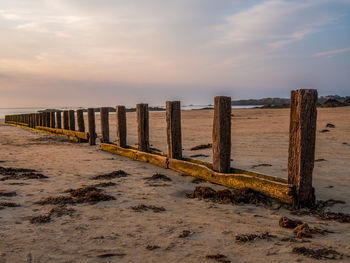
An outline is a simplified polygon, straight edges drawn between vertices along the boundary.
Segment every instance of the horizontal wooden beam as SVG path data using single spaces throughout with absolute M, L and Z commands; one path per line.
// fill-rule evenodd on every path
M 75 137 L 76 138 L 80 140 L 78 141 L 84 142 L 82 141 L 86 142 L 89 140 L 89 136 L 88 133 L 84 132 L 75 131 L 69 130 L 52 128 L 39 126 L 35 128 L 36 129 L 59 135 L 63 135 L 71 137 Z
M 246 187 L 250 188 L 272 198 L 278 199 L 282 202 L 292 204 L 294 200 L 293 186 L 287 183 L 286 179 L 270 176 L 234 168 L 231 169 L 230 173 L 220 173 L 213 170 L 211 164 L 191 159 L 180 160 L 174 159 L 169 159 L 165 154 L 157 153 L 147 153 L 130 148 L 132 147 L 124 148 L 120 147 L 114 144 L 101 144 L 101 150 L 127 157 L 131 159 L 148 163 L 179 172 L 188 175 L 232 188 L 239 189 Z

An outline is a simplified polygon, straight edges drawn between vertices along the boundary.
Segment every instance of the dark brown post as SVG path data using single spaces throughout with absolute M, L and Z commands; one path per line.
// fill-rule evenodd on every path
M 100 109 L 101 127 L 101 131 L 102 135 L 101 142 L 104 143 L 108 143 L 109 141 L 109 108 L 107 107 L 101 107 Z
M 90 145 L 94 145 L 96 144 L 96 140 L 97 134 L 96 136 L 95 120 L 95 116 L 94 109 L 92 108 L 88 108 L 88 116 L 89 134 L 89 143 Z
M 48 122 L 48 112 L 44 112 L 44 125 L 45 127 L 49 127 Z
M 39 116 L 40 114 L 39 113 L 35 113 L 35 127 L 38 126 L 39 126 Z
M 42 112 L 40 113 L 39 126 L 44 126 L 44 123 L 43 125 L 44 121 L 44 113 Z
M 214 116 L 212 137 L 213 145 L 212 144 L 213 156 L 213 170 L 223 173 L 228 173 L 230 170 L 231 141 L 231 97 L 219 96 L 215 97 L 214 104 Z
M 125 106 L 116 106 L 116 129 L 117 141 L 117 145 L 121 147 L 126 147 L 127 145 L 127 130 L 126 115 L 126 111 Z
M 137 120 L 138 138 L 138 149 L 141 151 L 148 152 L 150 151 L 149 140 L 149 117 L 148 104 L 137 104 L 136 107 Z
M 180 101 L 167 101 L 166 104 L 166 112 L 167 134 L 167 149 L 168 157 L 174 159 L 181 159 L 182 157 L 182 147 L 181 124 L 181 110 Z
M 301 89 L 291 92 L 290 128 L 289 133 L 289 147 L 288 170 L 288 183 L 294 185 L 296 190 L 297 206 L 312 206 L 315 201 L 315 197 L 314 190 L 312 186 L 312 175 L 314 166 L 315 146 L 317 112 L 317 105 L 318 97 L 317 90 L 311 89 Z
M 63 128 L 66 130 L 69 130 L 69 111 L 67 110 L 66 109 L 63 113 L 63 126 L 64 124 Z
M 81 132 L 85 132 L 84 118 L 83 111 L 82 109 L 78 109 L 77 112 L 77 116 L 78 130 Z
M 56 124 L 55 126 L 55 112 L 50 112 L 50 126 L 51 128 L 55 128 Z
M 56 111 L 56 123 L 57 129 L 62 129 L 62 122 L 61 111 Z
M 75 131 L 75 114 L 74 110 L 69 110 L 69 130 Z

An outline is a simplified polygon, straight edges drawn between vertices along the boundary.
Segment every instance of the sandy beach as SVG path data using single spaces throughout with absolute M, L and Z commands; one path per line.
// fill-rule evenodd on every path
M 63 137 L 54 137 L 7 125 L 1 119 L 0 130 L 0 167 L 32 169 L 49 178 L 37 179 L 0 180 L 0 193 L 16 192 L 0 198 L 0 202 L 13 202 L 19 206 L 0 209 L 0 262 L 209 262 L 317 262 L 312 258 L 292 253 L 293 248 L 303 246 L 314 249 L 327 248 L 333 249 L 343 255 L 337 262 L 350 262 L 350 225 L 309 215 L 301 216 L 293 215 L 285 208 L 276 209 L 262 205 L 244 204 L 237 205 L 216 203 L 211 201 L 186 198 L 186 193 L 190 193 L 198 186 L 206 186 L 218 190 L 224 187 L 204 182 L 193 181 L 192 177 L 182 176 L 175 172 L 101 151 L 97 145 L 71 143 Z M 287 178 L 289 109 L 233 109 L 232 114 L 232 167 L 255 171 L 270 175 Z M 328 208 L 335 212 L 350 213 L 350 178 L 349 174 L 350 152 L 350 107 L 336 108 L 318 108 L 315 166 L 313 180 L 317 200 L 331 199 L 345 201 Z M 182 111 L 182 132 L 184 156 L 203 154 L 198 159 L 211 162 L 211 148 L 191 152 L 190 147 L 211 142 L 213 110 Z M 51 196 L 69 196 L 64 190 L 99 184 L 105 182 L 116 183 L 98 189 L 116 199 L 94 203 L 67 204 L 68 213 L 58 216 L 53 215 L 50 222 L 38 224 L 30 222 L 32 218 L 48 213 L 55 205 L 42 205 L 37 202 Z M 165 112 L 150 112 L 150 140 L 153 147 L 166 152 Z M 279 227 L 280 216 L 303 220 L 311 227 L 330 231 L 324 234 L 313 234 L 311 238 L 296 239 L 292 229 Z M 128 145 L 135 145 L 137 141 L 135 113 L 127 113 Z M 267 232 L 272 236 L 265 239 L 257 238 L 248 242 L 238 242 L 235 236 L 245 234 L 261 234 Z M 94 176 L 106 174 L 120 170 L 124 171 L 129 175 L 118 178 L 93 180 Z M 110 113 L 110 136 L 112 141 L 116 139 L 115 130 L 115 115 Z M 146 180 L 157 173 L 165 175 L 171 180 Z M 100 136 L 100 121 L 96 114 L 97 131 Z M 215 260 L 209 256 L 218 254 L 226 256 Z M 328 123 L 334 124 L 336 128 L 325 128 Z M 139 205 L 145 205 L 142 210 Z

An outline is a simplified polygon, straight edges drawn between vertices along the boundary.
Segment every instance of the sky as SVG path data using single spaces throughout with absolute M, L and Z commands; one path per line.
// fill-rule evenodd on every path
M 142 102 L 152 105 L 164 105 L 166 100 L 181 100 L 183 104 L 211 104 L 215 95 L 227 95 L 234 99 L 273 97 L 289 97 L 292 89 L 309 88 L 318 89 L 319 95 L 350 95 L 350 0 L 325 0 L 293 1 L 271 0 L 267 1 L 237 0 L 79 0 L 0 0 L 0 108 L 17 107 L 107 106 L 122 105 L 130 106 Z

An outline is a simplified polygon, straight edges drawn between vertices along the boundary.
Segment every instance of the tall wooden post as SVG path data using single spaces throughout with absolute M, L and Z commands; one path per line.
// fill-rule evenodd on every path
M 61 111 L 56 111 L 56 125 L 57 129 L 62 129 L 62 122 Z
M 63 127 L 65 130 L 69 130 L 69 111 L 67 110 L 66 109 L 63 113 Z
M 289 133 L 289 147 L 288 170 L 288 183 L 294 185 L 296 189 L 297 203 L 298 206 L 312 206 L 315 201 L 315 197 L 314 190 L 312 186 L 312 175 L 314 166 L 315 146 L 317 112 L 317 105 L 318 97 L 317 90 L 311 89 L 302 89 L 291 92 L 290 128 Z
M 181 110 L 180 101 L 167 101 L 166 104 L 166 112 L 167 134 L 167 149 L 168 157 L 174 159 L 181 159 L 182 157 L 182 147 L 181 124 Z
M 77 112 L 77 118 L 78 130 L 81 132 L 85 132 L 84 118 L 83 111 L 82 109 L 78 109 Z
M 35 127 L 38 126 L 39 126 L 39 116 L 40 114 L 39 113 L 35 113 Z
M 69 130 L 75 131 L 75 114 L 74 110 L 69 110 L 69 116 L 68 114 L 69 118 L 68 118 L 69 120 Z
M 150 151 L 149 140 L 149 117 L 148 104 L 137 104 L 136 107 L 137 120 L 138 138 L 138 149 L 141 151 L 148 152 Z
M 109 141 L 109 108 L 107 107 L 101 107 L 100 110 L 100 115 L 101 121 L 100 119 L 101 125 L 101 131 L 102 135 L 101 142 L 104 143 L 108 143 Z
M 44 112 L 44 121 L 45 127 L 49 127 L 50 126 L 49 123 L 49 113 L 48 112 Z
M 94 145 L 96 144 L 96 140 L 97 134 L 96 136 L 95 120 L 95 116 L 94 109 L 92 108 L 88 108 L 88 113 L 89 137 L 89 143 L 90 145 Z
M 43 125 L 44 121 L 44 113 L 42 112 L 40 112 L 39 125 L 40 126 L 44 126 L 44 123 Z
M 53 111 L 51 112 L 50 113 L 50 126 L 51 128 L 55 128 L 56 124 L 55 126 L 55 112 Z
M 230 166 L 231 144 L 231 97 L 219 96 L 214 98 L 214 116 L 212 137 L 213 145 L 212 144 L 213 156 L 213 168 L 214 170 L 222 173 L 226 173 L 230 172 Z
M 121 147 L 126 147 L 127 145 L 127 130 L 126 115 L 126 111 L 125 106 L 116 106 L 116 129 L 117 141 L 117 145 Z

